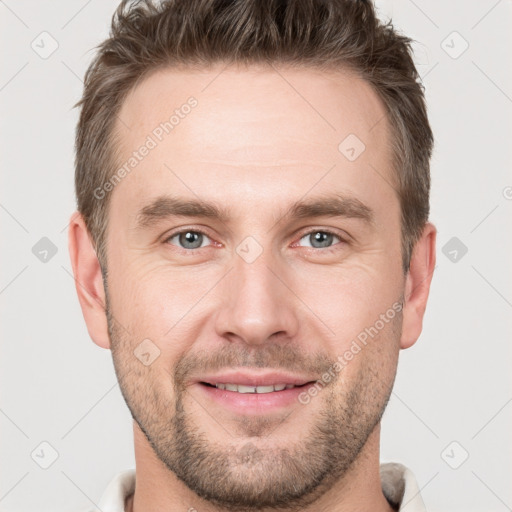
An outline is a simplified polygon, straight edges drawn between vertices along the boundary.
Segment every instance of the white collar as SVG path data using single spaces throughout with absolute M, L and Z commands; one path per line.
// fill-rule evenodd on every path
M 399 463 L 393 462 L 380 464 L 380 471 L 383 493 L 392 506 L 398 507 L 397 510 L 402 512 L 426 512 L 414 474 L 405 466 Z M 126 498 L 135 492 L 135 477 L 136 473 L 135 469 L 128 469 L 117 474 L 109 484 L 103 494 L 98 507 L 103 512 L 125 512 L 124 505 Z

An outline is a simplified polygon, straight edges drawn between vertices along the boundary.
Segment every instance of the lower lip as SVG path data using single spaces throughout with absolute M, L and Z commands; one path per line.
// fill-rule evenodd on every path
M 299 395 L 307 390 L 311 383 L 301 386 L 268 393 L 242 393 L 224 390 L 201 383 L 196 383 L 201 391 L 207 395 L 209 399 L 236 413 L 251 414 L 260 414 L 269 412 L 300 403 L 298 399 Z

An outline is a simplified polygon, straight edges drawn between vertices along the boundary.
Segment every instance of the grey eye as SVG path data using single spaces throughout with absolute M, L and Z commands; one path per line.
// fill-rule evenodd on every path
M 312 231 L 301 238 L 301 241 L 305 239 L 310 242 L 310 245 L 305 245 L 314 248 L 321 248 L 330 247 L 333 243 L 333 239 L 337 239 L 341 241 L 340 237 L 334 234 L 327 231 Z
M 180 247 L 184 249 L 196 249 L 204 246 L 203 243 L 209 240 L 207 236 L 200 232 L 191 230 L 187 230 L 179 233 L 177 233 L 169 238 L 168 241 L 174 245 L 178 245 Z M 178 243 L 173 243 L 174 238 L 178 240 Z

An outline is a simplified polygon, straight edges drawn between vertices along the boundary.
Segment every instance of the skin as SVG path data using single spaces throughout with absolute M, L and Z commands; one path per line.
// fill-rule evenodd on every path
M 241 68 L 216 66 L 208 70 L 162 70 L 152 73 L 129 94 L 122 106 L 116 128 L 119 138 L 119 164 L 124 163 L 153 130 L 192 95 L 199 104 L 112 190 L 107 236 L 108 276 L 105 281 L 81 214 L 74 212 L 69 229 L 69 247 L 78 296 L 90 336 L 98 346 L 111 350 L 120 386 L 133 418 L 137 490 L 127 501 L 125 510 L 191 510 L 215 512 L 227 510 L 392 511 L 382 492 L 379 474 L 380 419 L 394 382 L 399 351 L 413 345 L 419 337 L 435 263 L 436 227 L 428 223 L 415 247 L 408 274 L 402 274 L 400 208 L 391 165 L 390 132 L 382 103 L 368 84 L 350 73 L 256 66 Z M 403 302 L 403 307 L 307 406 L 299 403 L 263 414 L 236 413 L 209 399 L 192 378 L 206 371 L 234 367 L 257 371 L 280 369 L 319 378 L 362 331 L 375 323 L 394 304 Z M 137 211 L 161 193 L 217 202 L 230 208 L 231 216 L 226 222 L 208 218 L 170 217 L 142 230 L 136 229 Z M 283 217 L 294 201 L 335 193 L 356 197 L 375 212 L 372 227 L 361 219 L 330 217 L 294 220 Z M 337 148 L 348 134 L 355 134 L 365 143 L 366 150 L 352 163 Z M 180 237 L 168 238 L 180 228 L 204 230 L 203 247 L 191 250 Z M 237 254 L 236 248 L 249 235 L 263 248 L 261 254 L 250 264 Z M 146 367 L 133 354 L 143 339 L 150 339 L 161 353 Z M 337 234 L 328 245 L 319 247 L 309 234 L 324 230 Z

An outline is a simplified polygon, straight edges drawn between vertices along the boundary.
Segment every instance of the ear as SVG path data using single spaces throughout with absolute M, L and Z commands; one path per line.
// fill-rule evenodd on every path
M 70 220 L 68 235 L 68 245 L 77 294 L 90 337 L 99 347 L 110 349 L 105 303 L 105 293 L 100 264 L 83 218 L 79 212 L 74 212 Z
M 402 334 L 400 343 L 400 347 L 404 349 L 408 348 L 414 344 L 420 336 L 422 329 L 422 324 L 436 261 L 436 229 L 433 224 L 427 223 L 422 233 L 421 237 L 415 245 L 411 258 L 409 271 L 406 276 L 405 284 L 403 317 Z

